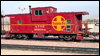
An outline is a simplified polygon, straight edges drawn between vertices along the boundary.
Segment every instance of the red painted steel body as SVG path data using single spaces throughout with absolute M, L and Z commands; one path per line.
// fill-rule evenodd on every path
M 26 33 L 37 34 L 39 38 L 40 37 L 43 37 L 43 34 L 59 34 L 57 35 L 62 34 L 68 34 L 66 35 L 71 34 L 76 34 L 77 36 L 77 37 L 79 36 L 80 38 L 79 38 L 77 39 L 82 39 L 82 35 L 81 38 L 80 36 L 79 34 L 78 36 L 78 33 L 80 34 L 80 32 L 82 32 L 82 15 L 85 15 L 90 13 L 84 12 L 64 12 L 62 13 L 58 12 L 60 13 L 56 12 L 55 14 L 55 10 L 57 10 L 57 8 L 51 7 L 38 7 L 36 8 L 31 8 L 31 14 L 19 14 L 5 15 L 6 16 L 10 16 L 10 25 L 11 23 L 10 28 L 10 33 Z M 43 15 L 35 15 L 35 10 L 43 10 Z M 67 25 L 71 25 L 70 26 L 71 31 L 67 31 L 66 29 Z M 67 24 L 67 23 L 65 25 L 65 21 L 66 22 L 68 21 L 66 20 L 71 20 L 71 24 Z M 21 20 L 22 22 L 22 24 L 18 24 L 18 20 Z M 49 13 L 46 12 L 46 9 L 48 9 Z M 62 27 L 61 23 L 64 23 L 63 25 Z M 59 19 L 60 18 L 62 19 Z M 60 27 L 62 28 L 59 28 Z M 61 30 L 62 29 L 64 30 Z

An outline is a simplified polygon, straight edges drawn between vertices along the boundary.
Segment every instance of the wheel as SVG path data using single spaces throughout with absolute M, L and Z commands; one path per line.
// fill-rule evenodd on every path
M 13 39 L 17 39 L 16 38 L 15 34 L 11 34 L 11 38 Z
M 22 38 L 21 34 L 17 34 L 17 39 L 21 39 Z
M 65 40 L 63 38 L 65 37 L 62 35 L 60 35 L 59 38 L 60 42 L 61 41 Z
M 64 36 L 62 35 L 60 35 L 59 38 L 64 38 Z
M 64 38 L 65 42 L 67 40 L 71 40 L 71 37 L 69 36 L 65 36 Z
M 16 39 L 19 39 L 19 34 L 16 34 Z
M 23 36 L 19 35 L 19 39 L 23 38 L 21 37 Z
M 22 37 L 23 39 L 27 39 L 29 37 L 27 35 L 23 34 Z

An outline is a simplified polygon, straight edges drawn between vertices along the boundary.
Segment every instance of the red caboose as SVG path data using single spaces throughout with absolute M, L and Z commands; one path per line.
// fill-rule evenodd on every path
M 83 34 L 82 29 L 82 15 L 90 14 L 87 12 L 59 12 L 58 14 L 57 9 L 58 8 L 50 7 L 43 7 L 31 8 L 31 6 L 29 6 L 30 8 L 30 13 L 24 14 L 18 14 L 6 15 L 4 16 L 9 16 L 10 18 L 10 36 L 14 38 L 22 38 L 26 39 L 27 37 L 31 38 L 34 36 L 32 35 L 37 35 L 39 37 L 44 37 L 49 35 L 58 36 L 59 36 L 60 39 L 70 40 L 75 39 L 81 39 L 83 38 L 82 35 Z

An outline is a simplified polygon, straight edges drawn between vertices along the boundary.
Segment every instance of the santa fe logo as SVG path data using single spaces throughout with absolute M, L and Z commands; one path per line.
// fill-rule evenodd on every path
M 56 31 L 60 31 L 64 30 L 66 26 L 66 22 L 64 17 L 60 16 L 57 16 L 53 18 L 52 22 L 52 26 Z

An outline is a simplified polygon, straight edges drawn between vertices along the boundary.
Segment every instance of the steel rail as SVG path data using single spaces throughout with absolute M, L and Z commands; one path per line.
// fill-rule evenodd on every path
M 71 53 L 75 53 L 88 54 L 97 54 L 98 56 L 99 52 L 99 48 L 86 48 L 72 47 L 64 47 L 50 46 L 43 46 L 29 45 L 19 45 L 5 44 L 1 44 L 1 49 L 14 49 L 21 50 L 25 50 L 38 51 L 43 51 L 56 52 L 64 52 Z
M 15 40 L 30 40 L 43 41 L 50 41 L 63 42 L 76 42 L 89 43 L 99 43 L 99 40 L 87 40 L 75 41 L 67 40 L 69 41 L 61 41 L 58 39 L 48 39 L 50 38 L 46 39 L 48 38 L 44 39 L 35 38 L 29 39 L 13 39 L 9 37 L 1 37 L 1 39 L 6 39 L 10 40 L 8 39 Z

